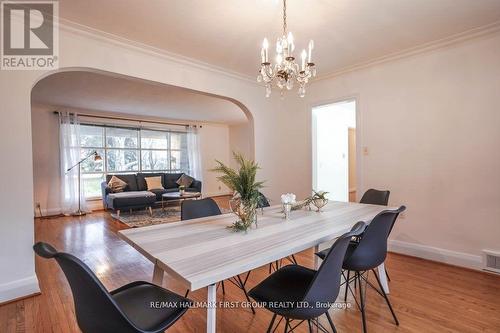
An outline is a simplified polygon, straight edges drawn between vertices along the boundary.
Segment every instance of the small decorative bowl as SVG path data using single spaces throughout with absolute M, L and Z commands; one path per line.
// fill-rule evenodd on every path
M 325 199 L 317 198 L 312 200 L 312 204 L 317 208 L 316 212 L 321 212 L 321 208 L 322 208 L 328 203 L 328 199 Z

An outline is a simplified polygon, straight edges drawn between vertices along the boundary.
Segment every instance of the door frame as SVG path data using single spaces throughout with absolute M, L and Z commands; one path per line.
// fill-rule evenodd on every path
M 314 108 L 342 102 L 355 101 L 356 127 L 356 182 L 357 180 L 356 189 L 356 201 L 358 201 L 364 190 L 364 174 L 363 170 L 364 162 L 364 155 L 362 151 L 364 146 L 362 111 L 359 94 L 352 94 L 332 99 L 328 99 L 310 103 L 308 107 L 309 111 L 308 115 L 310 136 L 310 146 L 311 176 L 310 180 L 311 188 L 313 188 L 315 173 L 314 144 L 313 117 L 313 110 Z

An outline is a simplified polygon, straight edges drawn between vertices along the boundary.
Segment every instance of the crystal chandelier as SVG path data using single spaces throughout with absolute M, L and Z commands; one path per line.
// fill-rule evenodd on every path
M 276 62 L 273 66 L 269 60 L 269 43 L 266 37 L 264 39 L 261 51 L 261 66 L 257 80 L 259 82 L 264 82 L 266 90 L 266 97 L 270 97 L 273 83 L 280 89 L 280 94 L 283 96 L 285 89 L 289 90 L 293 89 L 295 81 L 299 84 L 298 93 L 300 97 L 305 97 L 305 86 L 308 82 L 310 78 L 316 76 L 316 68 L 311 58 L 314 45 L 313 40 L 310 40 L 307 52 L 304 48 L 301 53 L 301 66 L 295 62 L 295 58 L 293 54 L 295 47 L 293 36 L 291 32 L 287 32 L 286 0 L 283 0 L 283 35 L 277 39 L 276 46 Z

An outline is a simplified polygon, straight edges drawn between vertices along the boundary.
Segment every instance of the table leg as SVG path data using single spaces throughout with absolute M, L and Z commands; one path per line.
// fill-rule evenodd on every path
M 213 285 L 208 286 L 207 305 L 207 333 L 215 333 L 216 331 L 216 284 L 211 284 Z
M 378 266 L 378 275 L 383 288 L 386 294 L 389 294 L 389 287 L 386 273 L 385 268 L 385 263 L 382 263 L 382 264 Z
M 315 253 L 319 252 L 319 244 L 314 247 L 314 253 L 313 252 L 314 260 L 314 267 L 316 270 L 319 269 L 320 264 L 319 262 L 320 258 L 316 255 L 315 254 Z
M 155 263 L 153 273 L 152 283 L 153 283 L 159 286 L 162 286 L 163 280 L 164 272 L 159 266 L 157 263 Z

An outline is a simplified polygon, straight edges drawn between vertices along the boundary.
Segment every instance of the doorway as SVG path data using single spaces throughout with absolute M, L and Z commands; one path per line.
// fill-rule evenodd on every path
M 356 104 L 355 100 L 346 100 L 330 104 L 313 107 L 312 111 L 313 175 L 313 189 L 317 191 L 328 191 L 328 199 L 339 201 L 356 201 Z

